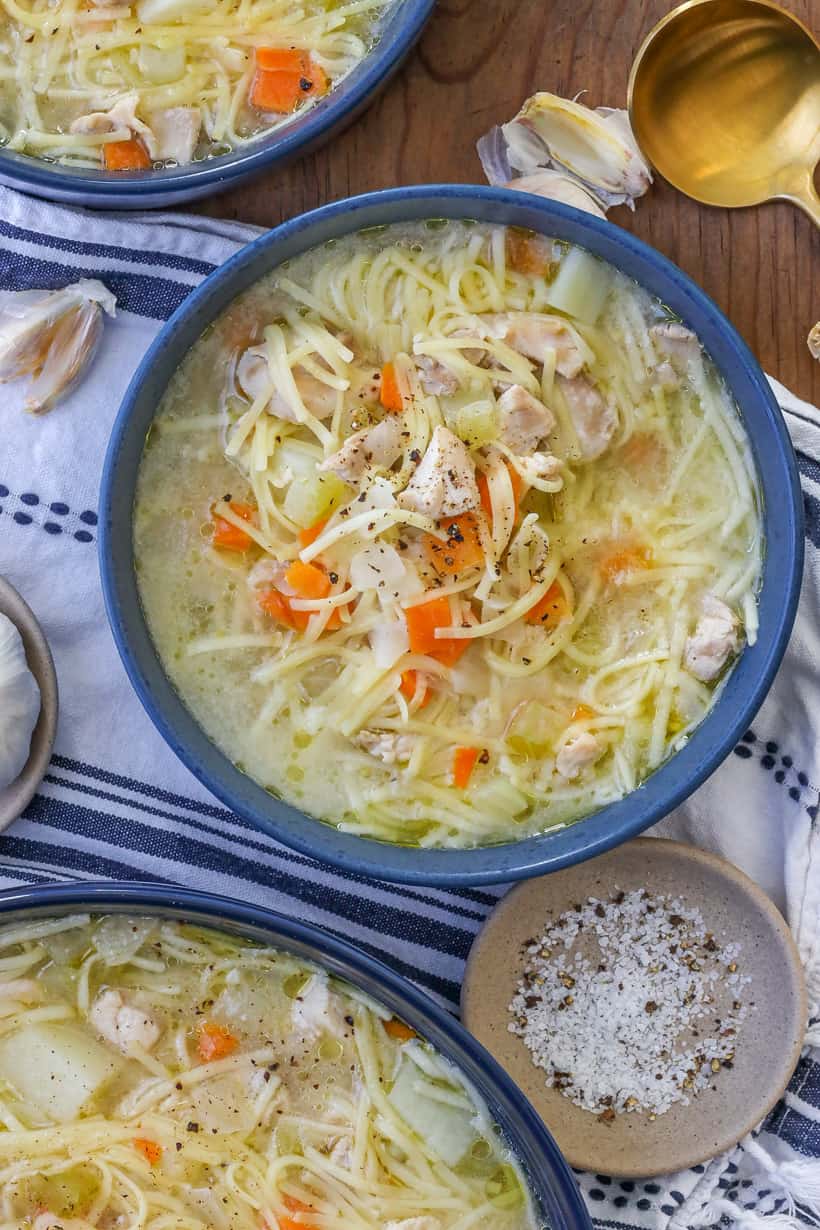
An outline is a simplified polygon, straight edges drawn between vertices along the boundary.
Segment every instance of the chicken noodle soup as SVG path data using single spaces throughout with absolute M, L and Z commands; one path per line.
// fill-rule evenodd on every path
M 742 643 L 755 640 L 762 540 L 755 474 L 745 430 L 721 380 L 693 334 L 633 282 L 584 251 L 526 233 L 458 222 L 362 233 L 301 256 L 239 299 L 194 346 L 168 388 L 147 442 L 137 488 L 135 544 L 141 598 L 161 659 L 187 705 L 226 754 L 272 792 L 346 831 L 400 843 L 463 847 L 523 837 L 577 819 L 630 792 L 681 746 L 708 711 Z
M 518 1165 L 491 1120 L 487 1109 L 454 1068 L 405 1024 L 346 984 L 283 952 L 181 922 L 139 917 L 79 915 L 0 929 L 0 1220 L 7 1230 L 104 1230 L 113 1226 L 227 1230 L 322 1230 L 336 1225 L 378 1230 L 445 1230 L 468 1226 L 490 1230 L 533 1230 L 541 1223 Z
M 0 0 L 0 143 L 11 149 L 73 166 L 121 171 L 189 163 L 235 149 L 270 131 L 294 113 L 315 104 L 363 59 L 376 37 L 379 19 L 394 0 L 148 0 Z

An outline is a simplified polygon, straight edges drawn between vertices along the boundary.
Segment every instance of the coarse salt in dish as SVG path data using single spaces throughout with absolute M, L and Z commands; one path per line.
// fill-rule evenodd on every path
M 636 890 L 604 900 L 591 898 L 560 915 L 539 938 L 527 943 L 525 971 L 509 1008 L 513 1018 L 507 1028 L 522 1039 L 536 1065 L 546 1070 L 546 1084 L 606 1121 L 623 1112 L 647 1112 L 650 1120 L 707 1088 L 724 1067 L 731 1068 L 749 1006 L 741 997 L 750 980 L 739 968 L 740 944 L 722 942 L 706 929 L 700 911 L 675 898 Z

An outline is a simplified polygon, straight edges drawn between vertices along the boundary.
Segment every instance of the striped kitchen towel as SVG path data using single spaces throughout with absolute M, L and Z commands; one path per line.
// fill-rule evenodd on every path
M 504 889 L 406 889 L 337 872 L 280 846 L 219 805 L 173 756 L 144 714 L 119 663 L 103 610 L 96 563 L 97 496 L 102 459 L 121 395 L 149 342 L 193 286 L 257 233 L 256 228 L 183 216 L 91 215 L 34 201 L 0 187 L 0 291 L 60 286 L 82 277 L 101 278 L 118 298 L 118 315 L 108 323 L 92 373 L 62 406 L 42 419 L 21 414 L 15 389 L 0 385 L 4 445 L 0 458 L 0 571 L 21 591 L 41 621 L 54 653 L 60 686 L 61 714 L 55 752 L 48 774 L 24 816 L 0 837 L 0 886 L 57 880 L 132 879 L 184 884 L 240 897 L 319 924 L 379 956 L 456 1011 L 465 957 L 476 932 Z M 820 414 L 776 385 L 797 449 L 803 478 L 807 519 L 807 568 L 800 614 L 788 657 L 765 706 L 729 760 L 695 798 L 662 826 L 662 831 L 721 852 L 758 879 L 788 915 L 808 970 L 814 1013 L 820 998 L 820 851 L 816 827 L 820 766 L 813 720 L 820 712 L 820 601 Z M 787 1094 L 757 1137 L 715 1163 L 651 1182 L 621 1182 L 602 1175 L 577 1176 L 593 1215 L 602 1227 L 684 1228 L 729 1218 L 744 1226 L 775 1215 L 776 1224 L 820 1214 L 820 1054 L 808 1047 Z

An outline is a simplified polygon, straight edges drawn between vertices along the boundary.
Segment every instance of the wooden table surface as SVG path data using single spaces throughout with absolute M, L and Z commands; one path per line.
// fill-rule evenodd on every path
M 511 118 L 526 97 L 541 88 L 569 97 L 584 89 L 589 105 L 625 106 L 627 76 L 634 53 L 653 24 L 674 5 L 668 0 L 440 0 L 416 51 L 372 107 L 351 129 L 305 160 L 203 204 L 201 212 L 271 226 L 298 213 L 351 194 L 387 187 L 437 181 L 484 182 L 474 141 L 493 124 Z M 632 214 L 624 207 L 610 211 L 609 219 L 636 233 L 681 266 L 714 298 L 748 341 L 765 369 L 802 397 L 820 405 L 820 363 L 812 359 L 805 344 L 808 331 L 820 317 L 820 232 L 795 208 L 780 203 L 747 210 L 726 211 L 702 207 L 658 181 Z M 807 24 L 818 24 L 818 0 L 786 0 L 787 6 Z

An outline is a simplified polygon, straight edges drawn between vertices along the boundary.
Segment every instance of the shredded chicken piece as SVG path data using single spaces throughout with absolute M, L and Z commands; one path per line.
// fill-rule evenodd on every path
M 236 366 L 235 382 L 240 393 L 252 402 L 272 388 L 269 412 L 288 422 L 299 422 L 298 416 L 284 394 L 272 386 L 266 347 L 261 344 L 248 348 L 240 357 Z M 302 367 L 296 366 L 293 370 L 294 383 L 306 409 L 318 419 L 325 420 L 333 414 L 336 404 L 336 391 Z
M 530 481 L 534 479 L 554 480 L 561 477 L 561 464 L 558 458 L 549 453 L 535 452 L 528 457 L 522 457 L 519 461 L 519 467 Z
M 342 1012 L 338 999 L 329 987 L 327 979 L 323 974 L 314 974 L 295 998 L 291 1014 L 292 1025 L 303 1043 L 309 1044 L 317 1040 L 326 1031 L 339 1037 L 343 1036 L 345 1028 Z
M 123 97 L 107 111 L 91 113 L 77 117 L 71 124 L 69 129 L 71 133 L 81 133 L 97 134 L 116 131 L 125 128 L 145 138 L 149 152 L 153 157 L 153 133 L 149 126 L 139 119 L 136 114 L 139 98 L 138 94 L 134 92 Z
M 322 462 L 318 470 L 334 472 L 345 481 L 355 483 L 373 467 L 390 468 L 402 452 L 401 421 L 397 416 L 389 415 L 373 427 L 364 429 L 347 438 L 340 449 Z
M 43 993 L 41 985 L 33 979 L 23 978 L 0 982 L 0 1005 L 4 1000 L 13 1003 L 26 1004 L 38 1002 L 42 997 Z
M 673 370 L 684 369 L 690 359 L 696 357 L 700 352 L 700 344 L 694 332 L 680 322 L 666 321 L 650 327 L 649 332 L 664 362 L 670 365 Z
M 606 449 L 617 427 L 617 417 L 614 407 L 605 401 L 599 390 L 585 377 L 570 379 L 559 376 L 557 381 L 568 408 L 584 459 L 591 460 L 600 456 Z
M 387 765 L 392 766 L 409 760 L 413 750 L 413 738 L 407 735 L 387 732 L 363 730 L 355 737 L 354 742 L 364 750 Z
M 560 750 L 556 759 L 556 770 L 562 777 L 571 780 L 578 776 L 582 770 L 596 761 L 602 753 L 603 749 L 597 738 L 589 732 L 583 732 L 573 739 L 569 740 Z
M 582 371 L 585 361 L 572 327 L 560 317 L 530 312 L 509 312 L 497 314 L 490 314 L 480 317 L 491 336 L 503 341 L 526 357 L 540 364 L 546 362 L 549 352 L 556 351 L 556 371 L 566 377 L 573 378 Z
M 188 165 L 192 160 L 201 129 L 201 112 L 199 107 L 190 107 L 178 106 L 152 112 L 150 116 L 150 126 L 153 132 L 154 145 L 151 151 L 153 157 L 161 161 L 172 160 L 181 165 Z
M 443 363 L 436 359 L 426 355 L 417 355 L 414 360 L 419 373 L 419 380 L 424 391 L 430 395 L 443 396 L 455 394 L 459 387 L 459 381 L 453 372 Z
M 89 1015 L 90 1022 L 102 1038 L 111 1043 L 126 1054 L 131 1054 L 135 1045 L 149 1052 L 159 1039 L 161 1031 L 159 1026 L 146 1012 L 127 1003 L 119 991 L 109 989 L 100 993 L 91 1008 Z
M 479 506 L 480 501 L 475 472 L 475 466 L 464 443 L 447 428 L 439 425 L 435 430 L 423 457 L 406 488 L 398 497 L 400 507 L 428 515 L 435 519 L 450 516 L 456 516 Z
M 737 652 L 739 646 L 738 621 L 733 611 L 721 600 L 708 592 L 701 600 L 701 614 L 693 634 L 688 637 L 684 649 L 684 665 L 697 678 L 703 682 L 710 682 L 716 678 L 731 655 Z
M 533 453 L 542 439 L 549 434 L 555 424 L 555 418 L 552 411 L 520 385 L 511 385 L 498 400 L 498 407 L 501 417 L 500 439 L 516 454 L 524 455 Z

